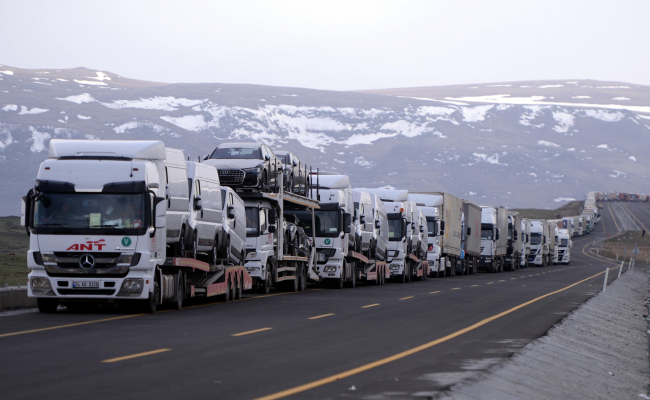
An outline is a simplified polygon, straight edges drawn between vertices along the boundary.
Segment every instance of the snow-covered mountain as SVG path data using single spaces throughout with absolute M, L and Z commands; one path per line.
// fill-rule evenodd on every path
M 523 82 L 346 92 L 236 84 L 169 84 L 131 80 L 112 73 L 81 68 L 65 70 L 29 70 L 0 65 L 0 173 L 4 187 L 0 196 L 0 215 L 18 215 L 21 196 L 33 185 L 38 165 L 46 156 L 50 138 L 123 139 L 162 139 L 170 147 L 180 148 L 193 159 L 210 152 L 220 141 L 263 141 L 276 148 L 293 150 L 314 167 L 349 174 L 355 187 L 391 186 L 419 191 L 448 191 L 474 202 L 512 207 L 558 207 L 558 202 L 581 197 L 590 190 L 613 190 L 629 192 L 650 192 L 647 181 L 650 147 L 650 87 L 623 83 L 573 80 Z

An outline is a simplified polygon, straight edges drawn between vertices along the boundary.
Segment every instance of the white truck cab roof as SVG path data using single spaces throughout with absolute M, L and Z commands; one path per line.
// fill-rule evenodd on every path
M 49 158 L 76 157 L 120 157 L 133 159 L 166 160 L 166 154 L 164 142 L 160 141 L 143 141 L 97 140 L 81 140 L 51 139 L 49 146 Z
M 408 202 L 408 190 L 389 189 L 373 188 L 375 189 L 367 188 L 360 188 L 356 190 L 364 191 L 369 193 L 373 193 L 379 196 L 382 201 L 387 202 Z

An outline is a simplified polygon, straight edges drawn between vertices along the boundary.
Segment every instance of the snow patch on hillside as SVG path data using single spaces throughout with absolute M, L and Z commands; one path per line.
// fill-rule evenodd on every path
M 602 149 L 609 149 L 608 145 L 606 144 L 602 144 L 600 145 L 599 145 L 595 148 Z
M 544 125 L 543 123 L 536 125 L 531 123 L 531 121 L 535 120 L 538 116 L 542 114 L 542 110 L 549 107 L 535 106 L 523 106 L 526 111 L 525 113 L 521 115 L 519 122 L 522 125 L 526 126 L 530 126 L 538 128 L 542 128 Z
M 636 157 L 632 156 L 627 157 L 631 160 L 635 162 L 637 161 Z
M 29 130 L 31 131 L 32 135 L 31 139 L 32 143 L 30 150 L 35 153 L 38 152 L 45 151 L 45 140 L 52 138 L 48 132 L 41 132 L 32 126 L 29 126 Z
M 107 86 L 107 84 L 103 82 L 94 81 L 80 80 L 76 80 L 75 78 L 74 82 L 84 85 L 99 86 Z
M 553 200 L 555 202 L 568 202 L 577 200 L 575 198 L 565 197 L 560 197 Z
M 0 75 L 2 74 L 9 75 L 13 75 L 14 73 L 13 71 L 9 70 L 2 70 L 4 71 L 0 71 Z
M 553 128 L 556 132 L 561 133 L 566 133 L 574 124 L 575 117 L 571 114 L 567 112 L 559 111 L 554 111 L 553 114 L 554 119 L 559 123 Z
M 97 100 L 93 98 L 93 96 L 88 93 L 81 93 L 83 94 L 70 96 L 63 98 L 55 98 L 58 100 L 68 101 L 74 103 L 79 104 L 97 102 Z
M 3 150 L 2 151 L 8 146 L 13 143 L 13 139 L 11 133 L 11 132 L 5 124 L 0 123 L 0 150 Z
M 557 144 L 549 141 L 543 140 L 539 140 L 537 143 L 538 145 L 552 147 L 559 147 L 561 146 Z
M 192 107 L 205 102 L 208 99 L 198 100 L 193 100 L 184 98 L 166 97 L 161 97 L 158 96 L 150 98 L 141 98 L 138 100 L 116 100 L 111 103 L 100 103 L 104 106 L 113 109 L 120 109 L 129 108 L 153 110 L 176 111 L 180 106 L 187 107 Z
M 619 121 L 624 118 L 624 114 L 620 112 L 609 112 L 602 110 L 585 110 L 585 115 L 594 118 L 607 122 L 615 122 Z
M 17 115 L 27 115 L 44 113 L 49 111 L 49 109 L 44 109 L 33 107 L 35 108 L 29 109 L 25 106 L 21 106 L 21 111 L 17 113 L 19 114 Z
M 13 111 L 17 111 L 18 107 L 16 104 L 6 104 L 2 109 L 2 111 L 8 111 L 6 112 Z
M 474 153 L 471 155 L 475 158 L 477 162 L 483 161 L 492 164 L 507 166 L 508 164 L 499 162 L 499 155 L 500 154 L 496 153 L 490 156 L 487 156 L 487 154 L 481 153 Z
M 187 115 L 179 117 L 163 116 L 159 118 L 163 120 L 179 127 L 186 130 L 196 132 L 206 128 L 207 124 L 203 115 L 199 114 L 200 115 Z
M 78 118 L 82 120 L 88 120 L 92 118 L 91 116 L 77 115 Z
M 477 122 L 485 120 L 486 113 L 495 106 L 492 105 L 483 105 L 485 106 L 467 107 L 461 107 L 460 109 L 463 115 L 463 120 L 466 122 Z

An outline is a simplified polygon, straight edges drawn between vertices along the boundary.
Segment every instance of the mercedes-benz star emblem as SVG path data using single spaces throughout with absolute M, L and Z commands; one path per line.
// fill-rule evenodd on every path
M 88 269 L 93 268 L 95 264 L 95 260 L 93 256 L 89 254 L 83 254 L 79 259 L 79 266 L 84 269 Z

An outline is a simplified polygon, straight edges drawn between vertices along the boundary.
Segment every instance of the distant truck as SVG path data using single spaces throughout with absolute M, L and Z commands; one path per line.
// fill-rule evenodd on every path
M 558 258 L 557 262 L 564 264 L 569 264 L 571 259 L 570 256 L 570 250 L 572 246 L 572 241 L 568 229 L 558 229 Z
M 505 262 L 505 257 L 507 248 L 508 210 L 501 207 L 482 207 L 481 228 L 481 254 L 479 268 L 491 272 L 502 272 Z
M 439 234 L 440 220 L 440 212 L 438 206 L 442 201 L 442 196 L 437 195 L 409 193 L 408 200 L 415 203 L 426 218 L 427 225 L 428 247 L 426 260 L 429 262 L 431 274 L 436 276 L 444 274 L 444 272 L 439 265 L 440 261 L 440 238 Z
M 461 261 L 462 220 L 463 204 L 463 200 L 446 192 L 434 192 L 431 194 L 440 196 L 440 200 L 436 207 L 438 208 L 440 217 L 440 265 L 445 268 L 445 275 L 450 276 L 454 276 L 457 272 L 462 274 L 463 268 Z
M 553 221 L 547 221 L 549 232 L 548 240 L 549 248 L 549 254 L 548 263 L 549 265 L 553 264 L 557 264 L 558 260 L 558 252 L 557 241 L 558 231 L 557 222 Z
M 549 230 L 548 223 L 544 220 L 531 220 L 531 251 L 529 259 L 529 263 L 543 267 L 548 265 L 548 257 L 549 253 L 548 240 Z
M 40 165 L 35 186 L 23 199 L 21 222 L 32 236 L 27 259 L 29 274 L 28 297 L 36 297 L 40 312 L 54 313 L 60 304 L 72 309 L 100 303 L 139 303 L 146 312 L 155 312 L 159 305 L 169 302 L 179 309 L 186 297 L 222 295 L 228 300 L 240 298 L 242 290 L 251 288 L 252 281 L 242 266 L 233 265 L 229 260 L 218 260 L 217 264 L 187 258 L 183 247 L 184 233 L 189 235 L 189 188 L 184 155 L 180 150 L 166 149 L 162 141 L 109 141 L 52 139 L 49 146 L 49 158 Z M 176 257 L 166 257 L 175 253 Z
M 462 241 L 462 247 L 461 260 L 464 274 L 475 274 L 478 270 L 478 264 L 481 252 L 481 208 L 470 201 L 463 201 L 463 218 Z
M 531 224 L 530 220 L 526 218 L 522 218 L 521 221 L 520 240 L 522 244 L 522 250 L 520 266 L 521 267 L 529 268 L 529 257 L 531 253 L 530 235 L 531 231 Z
M 519 233 L 521 224 L 521 217 L 519 213 L 515 212 L 509 212 L 508 219 L 508 235 L 507 250 L 505 258 L 505 266 L 510 272 L 518 268 L 521 260 L 522 244 L 519 237 Z

